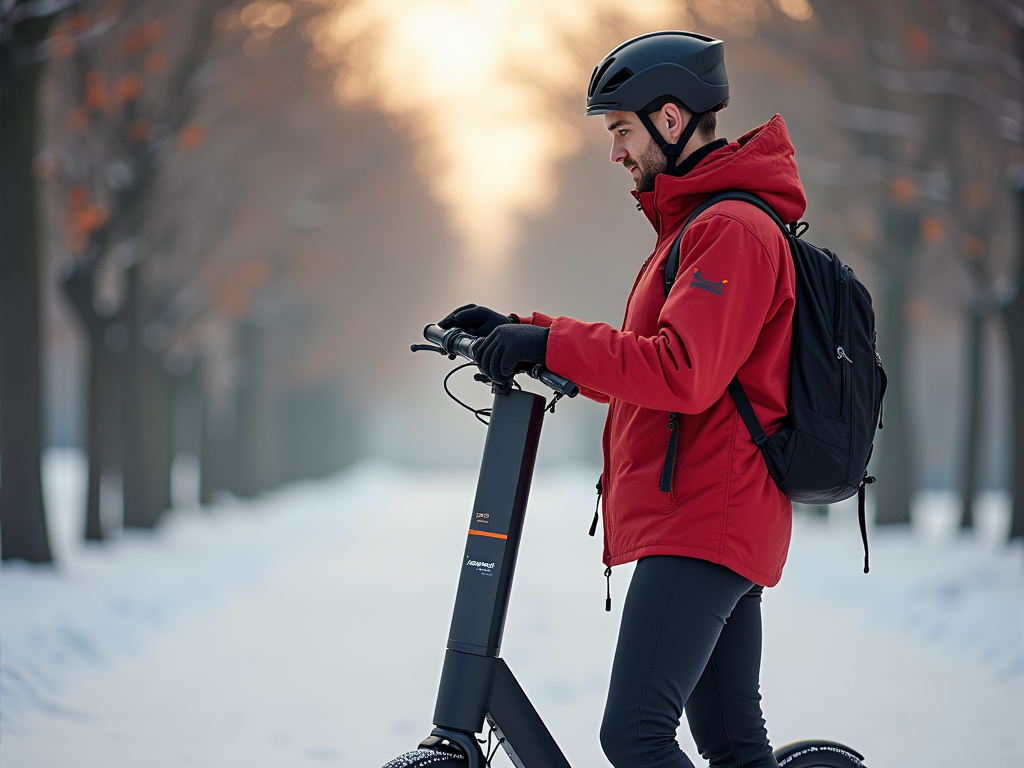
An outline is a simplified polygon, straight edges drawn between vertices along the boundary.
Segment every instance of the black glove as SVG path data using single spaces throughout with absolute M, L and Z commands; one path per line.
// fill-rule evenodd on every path
M 549 328 L 527 324 L 508 324 L 497 327 L 485 338 L 476 344 L 475 352 L 479 368 L 490 380 L 499 383 L 507 382 L 517 371 L 526 369 L 536 364 L 545 362 L 547 341 L 549 332 Z
M 467 304 L 453 311 L 437 324 L 443 329 L 459 328 L 472 335 L 484 337 L 491 333 L 497 326 L 518 322 L 513 318 L 500 314 L 485 307 L 472 304 Z

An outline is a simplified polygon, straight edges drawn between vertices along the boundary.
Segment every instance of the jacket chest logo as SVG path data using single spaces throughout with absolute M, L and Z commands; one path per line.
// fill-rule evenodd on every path
M 719 282 L 714 282 L 703 279 L 699 270 L 694 268 L 694 273 L 690 283 L 690 287 L 697 288 L 703 290 L 708 291 L 717 295 L 722 295 L 724 290 L 724 284 L 728 283 L 728 280 L 723 280 Z

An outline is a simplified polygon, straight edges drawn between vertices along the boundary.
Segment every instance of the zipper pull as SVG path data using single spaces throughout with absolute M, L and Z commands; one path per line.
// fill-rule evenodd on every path
M 841 360 L 845 359 L 847 362 L 852 363 L 852 361 L 846 353 L 843 347 L 840 346 L 836 348 L 837 360 Z
M 598 480 L 596 485 L 597 495 L 597 500 L 595 506 L 595 511 L 592 523 L 589 532 L 589 536 L 594 537 L 596 533 L 599 517 L 599 511 L 601 499 L 603 491 L 603 484 L 602 486 L 603 474 Z
M 612 573 L 611 567 L 606 567 L 604 574 L 606 578 L 607 586 L 606 597 L 606 601 L 605 608 L 606 612 L 610 612 L 611 610 L 610 578 Z
M 885 397 L 879 400 L 879 429 L 882 429 L 882 407 L 885 406 Z M 882 368 L 882 356 L 877 351 L 874 355 L 874 361 L 879 368 Z

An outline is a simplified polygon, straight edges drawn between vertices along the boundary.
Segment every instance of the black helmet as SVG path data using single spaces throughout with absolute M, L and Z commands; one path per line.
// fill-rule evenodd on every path
M 724 108 L 729 102 L 729 86 L 724 64 L 724 46 L 723 41 L 690 32 L 676 31 L 659 31 L 631 39 L 610 52 L 595 69 L 589 84 L 586 115 L 596 115 L 618 110 L 635 112 L 670 161 L 670 169 L 674 167 L 671 158 L 678 156 L 695 129 L 702 114 Z M 693 115 L 677 144 L 667 144 L 647 115 L 660 109 L 670 100 L 677 100 Z

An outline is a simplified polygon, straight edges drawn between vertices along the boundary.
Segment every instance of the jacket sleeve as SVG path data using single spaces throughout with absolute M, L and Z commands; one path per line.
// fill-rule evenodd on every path
M 599 323 L 587 323 L 563 316 L 551 320 L 546 363 L 551 370 L 589 389 L 648 408 L 685 413 L 700 413 L 717 401 L 752 350 L 774 302 L 782 238 L 768 246 L 745 222 L 726 212 L 715 212 L 694 222 L 683 237 L 681 262 L 674 287 L 659 314 L 657 335 L 643 336 Z M 646 283 L 648 290 L 663 296 L 661 279 Z M 633 302 L 645 300 L 635 295 Z
M 550 328 L 554 319 L 551 317 L 534 311 L 531 315 L 523 316 L 513 314 L 513 317 L 521 323 Z M 601 403 L 606 404 L 610 401 L 608 395 L 600 391 L 581 385 L 574 380 L 569 379 L 580 386 L 580 393 L 589 399 Z M 550 332 L 549 334 L 549 346 L 550 344 Z

